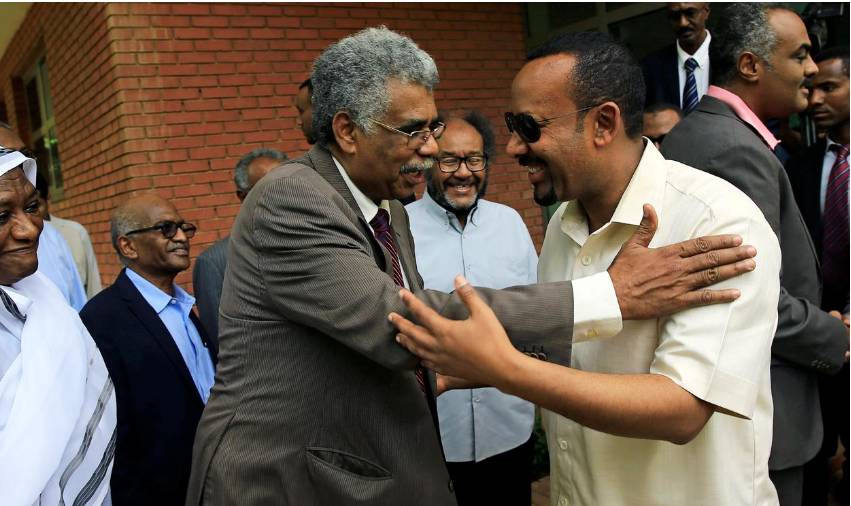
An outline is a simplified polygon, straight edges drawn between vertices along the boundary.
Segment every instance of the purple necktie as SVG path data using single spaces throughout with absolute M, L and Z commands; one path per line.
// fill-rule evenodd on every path
M 843 281 L 847 282 L 849 262 L 849 211 L 848 204 L 849 166 L 848 155 L 850 146 L 833 144 L 830 148 L 836 152 L 836 160 L 831 169 L 826 190 L 823 216 L 822 257 L 823 276 L 827 285 Z
M 384 246 L 390 255 L 392 263 L 393 279 L 397 286 L 404 287 L 402 272 L 397 250 L 393 236 L 393 231 L 390 225 L 389 214 L 384 208 L 379 208 L 377 215 L 369 222 L 372 228 L 376 239 Z M 419 387 L 425 393 L 425 387 L 424 372 L 422 367 L 418 365 L 415 370 L 415 374 Z

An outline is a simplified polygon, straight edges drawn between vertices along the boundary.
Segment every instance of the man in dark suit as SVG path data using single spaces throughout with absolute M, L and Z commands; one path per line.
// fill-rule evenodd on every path
M 432 91 L 438 80 L 435 62 L 411 40 L 383 27 L 366 29 L 329 46 L 316 61 L 312 75 L 316 145 L 302 157 L 278 167 L 260 181 L 243 204 L 232 232 L 219 320 L 222 363 L 196 437 L 187 504 L 245 505 L 256 504 L 327 505 L 347 504 L 437 506 L 456 504 L 442 454 L 436 423 L 432 378 L 425 375 L 417 359 L 394 341 L 395 332 L 386 315 L 392 311 L 407 314 L 398 294 L 401 286 L 409 287 L 448 315 L 461 318 L 467 311 L 455 296 L 422 290 L 406 213 L 396 198 L 410 195 L 417 181 L 401 177 L 401 173 L 421 174 L 432 165 L 444 126 L 438 119 Z M 734 299 L 730 291 L 692 291 L 717 275 L 724 278 L 745 270 L 742 263 L 706 271 L 698 262 L 709 260 L 713 253 L 680 258 L 704 243 L 700 240 L 652 250 L 645 248 L 653 225 L 645 221 L 641 231 L 623 251 L 607 275 L 575 285 L 578 296 L 593 306 L 592 289 L 600 289 L 599 296 L 615 297 L 623 318 L 630 319 L 706 302 Z M 567 363 L 574 321 L 574 284 L 566 282 L 483 292 L 520 348 L 540 359 Z M 719 251 L 722 265 L 745 256 L 742 248 Z M 576 311 L 576 322 L 596 322 L 597 317 Z
M 227 266 L 227 250 L 229 237 L 225 237 L 215 243 L 197 257 L 193 271 L 193 286 L 200 319 L 208 335 L 216 337 L 218 333 L 218 311 L 225 271 Z M 257 148 L 241 158 L 235 168 L 234 181 L 237 189 L 236 194 L 241 203 L 251 189 L 263 176 L 288 158 L 285 154 L 275 149 L 267 148 Z
M 114 284 L 90 300 L 81 312 L 81 318 L 98 345 L 115 386 L 118 408 L 118 430 L 115 462 L 111 482 L 112 502 L 117 505 L 179 505 L 184 503 L 195 430 L 212 384 L 217 350 L 215 338 L 208 338 L 192 309 L 194 299 L 174 283 L 175 275 L 189 267 L 189 241 L 196 231 L 195 226 L 184 222 L 171 203 L 155 195 L 142 195 L 130 199 L 115 210 L 111 220 L 111 232 L 114 246 L 126 268 L 119 275 Z
M 849 55 L 847 46 L 823 50 L 815 58 L 819 71 L 812 81 L 809 99 L 809 113 L 822 137 L 798 156 L 790 159 L 786 166 L 797 202 L 821 260 L 823 289 L 821 305 L 822 309 L 841 313 L 847 325 L 849 292 L 848 187 L 849 107 Z M 836 453 L 838 437 L 842 438 L 843 446 L 848 448 L 848 382 L 848 363 L 839 374 L 835 376 L 820 375 L 819 380 L 824 436 L 822 448 L 805 469 L 804 503 L 810 505 L 826 505 L 829 486 L 828 460 Z M 848 504 L 848 461 L 844 462 L 843 480 L 835 490 L 842 504 Z
M 731 182 L 749 196 L 760 208 L 779 239 L 782 252 L 782 269 L 778 327 L 773 341 L 771 375 L 774 406 L 774 436 L 769 468 L 782 505 L 801 505 L 803 464 L 813 457 L 821 445 L 822 436 L 817 379 L 818 373 L 836 373 L 842 366 L 848 346 L 848 331 L 843 322 L 820 309 L 821 291 L 818 260 L 811 240 L 794 199 L 786 173 L 772 150 L 778 143 L 763 122 L 770 118 L 782 118 L 806 108 L 808 92 L 804 84 L 817 70 L 809 55 L 810 42 L 804 24 L 795 12 L 784 8 L 754 4 L 732 4 L 722 12 L 710 51 L 713 68 L 713 84 L 694 112 L 686 117 L 667 136 L 661 148 L 665 156 L 711 173 Z
M 667 8 L 667 16 L 676 35 L 676 42 L 646 57 L 641 63 L 646 87 L 645 107 L 649 107 L 659 102 L 672 104 L 680 107 L 684 114 L 690 113 L 707 90 L 710 73 L 710 64 L 708 54 L 711 37 L 705 27 L 710 11 L 708 3 L 668 3 Z

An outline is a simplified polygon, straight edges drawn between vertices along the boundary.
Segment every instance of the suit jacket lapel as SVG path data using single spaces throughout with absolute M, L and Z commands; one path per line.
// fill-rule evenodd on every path
M 306 155 L 312 167 L 328 182 L 330 186 L 338 192 L 349 205 L 357 217 L 363 233 L 368 239 L 373 249 L 373 255 L 379 267 L 392 278 L 393 274 L 392 267 L 392 260 L 389 253 L 379 242 L 375 237 L 371 227 L 363 216 L 357 203 L 333 161 L 330 152 L 316 144 Z
M 204 328 L 194 310 L 190 312 L 190 319 L 194 324 L 205 347 L 210 355 L 214 368 L 217 364 L 218 347 L 217 338 L 207 334 Z
M 122 269 L 122 271 L 115 283 L 132 313 L 137 317 L 153 340 L 155 341 L 184 381 L 185 386 L 196 393 L 195 397 L 201 402 L 200 395 L 197 395 L 197 389 L 183 358 L 174 340 L 161 320 Z M 200 333 L 202 331 L 199 323 L 193 320 Z
M 665 76 L 664 77 L 664 81 L 668 89 L 668 94 L 675 99 L 672 105 L 676 105 L 682 107 L 681 101 L 682 99 L 680 92 L 679 79 L 679 67 L 678 57 L 676 49 L 676 43 L 670 47 L 669 61 L 670 65 L 663 66 Z

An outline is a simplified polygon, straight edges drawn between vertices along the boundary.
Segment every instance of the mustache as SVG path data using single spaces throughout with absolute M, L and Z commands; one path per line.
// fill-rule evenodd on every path
M 184 249 L 188 251 L 189 250 L 189 246 L 188 242 L 178 242 L 173 246 L 169 246 L 167 250 L 169 252 L 171 252 L 180 249 Z
M 526 166 L 538 163 L 539 164 L 544 164 L 543 160 L 533 155 L 529 154 L 523 154 L 518 159 L 518 163 L 521 165 Z
M 409 162 L 403 165 L 400 169 L 400 174 L 412 174 L 427 171 L 432 169 L 435 163 L 435 158 L 427 158 L 420 162 Z

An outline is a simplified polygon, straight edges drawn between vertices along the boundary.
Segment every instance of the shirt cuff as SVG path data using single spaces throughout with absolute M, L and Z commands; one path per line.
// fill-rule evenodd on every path
M 623 326 L 622 317 L 613 284 L 607 270 L 593 275 L 573 280 L 574 302 L 574 313 L 573 342 L 596 340 L 613 337 L 621 331 Z

